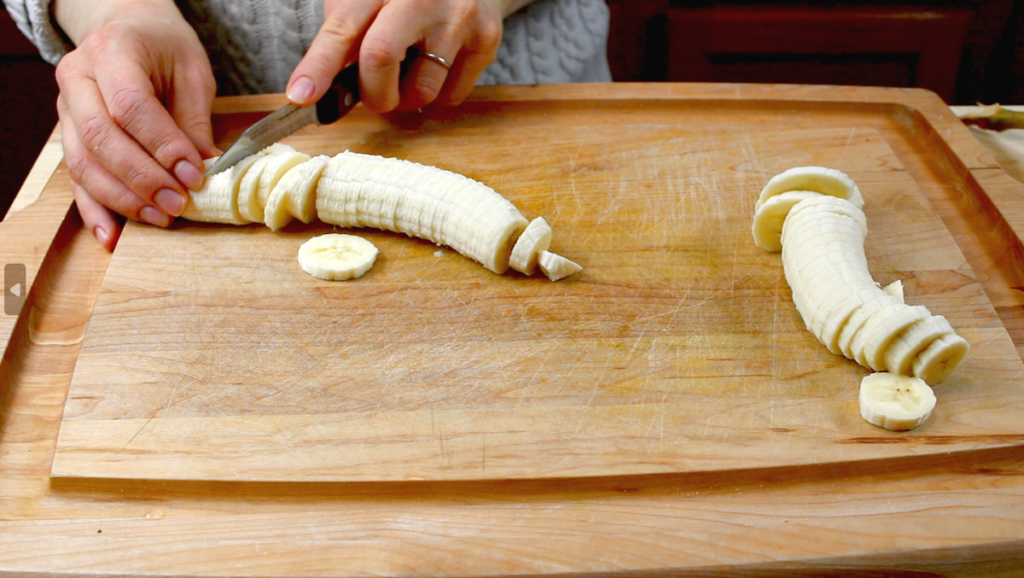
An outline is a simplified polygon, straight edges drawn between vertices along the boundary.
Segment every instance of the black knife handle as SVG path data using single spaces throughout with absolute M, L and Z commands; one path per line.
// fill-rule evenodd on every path
M 330 87 L 323 97 L 316 103 L 318 123 L 323 124 L 334 123 L 358 103 L 360 99 L 359 86 L 359 76 L 358 65 L 353 65 L 344 69 L 334 78 Z
M 331 86 L 322 98 L 316 103 L 317 119 L 320 124 L 330 124 L 337 121 L 359 102 L 360 98 L 358 65 L 352 65 L 342 70 L 333 80 Z M 400 66 L 400 79 L 405 77 L 409 67 L 419 54 L 419 50 L 414 46 L 407 48 L 405 57 Z

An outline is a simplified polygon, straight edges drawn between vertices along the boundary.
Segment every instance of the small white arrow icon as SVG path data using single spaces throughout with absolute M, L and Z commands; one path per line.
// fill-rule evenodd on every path
M 10 293 L 16 297 L 20 297 L 21 295 L 21 287 L 20 283 L 15 283 L 10 289 Z

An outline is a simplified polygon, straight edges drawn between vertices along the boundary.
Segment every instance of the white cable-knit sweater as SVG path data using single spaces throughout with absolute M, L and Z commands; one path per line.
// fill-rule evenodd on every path
M 292 71 L 308 48 L 323 21 L 323 0 L 178 0 L 177 4 L 206 47 L 217 79 L 219 95 L 283 92 Z M 503 40 L 496 59 L 481 76 L 477 84 L 525 84 L 571 82 L 602 82 L 611 80 L 606 54 L 609 14 L 604 0 L 539 0 L 505 20 Z M 20 29 L 39 49 L 44 59 L 55 64 L 72 47 L 54 24 L 49 13 L 50 0 L 2 0 Z

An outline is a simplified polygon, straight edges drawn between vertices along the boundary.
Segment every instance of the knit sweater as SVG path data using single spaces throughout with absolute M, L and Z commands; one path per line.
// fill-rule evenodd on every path
M 323 0 L 176 0 L 185 18 L 196 30 L 209 55 L 221 95 L 283 92 L 292 71 L 308 48 L 323 22 Z M 477 84 L 525 84 L 571 82 L 602 82 L 611 80 L 606 54 L 609 14 L 604 0 L 539 0 L 505 19 L 502 42 L 495 61 L 481 75 Z M 50 0 L 2 0 L 19 28 L 38 48 L 43 58 L 54 65 L 73 47 L 52 20 L 49 11 Z

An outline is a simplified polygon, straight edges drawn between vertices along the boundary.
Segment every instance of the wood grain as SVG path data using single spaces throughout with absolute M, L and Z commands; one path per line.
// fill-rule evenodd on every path
M 959 446 L 960 451 L 789 466 L 592 477 L 372 482 L 251 482 L 49 477 L 63 410 L 94 303 L 99 302 L 109 257 L 72 218 L 65 223 L 42 263 L 30 310 L 19 316 L 0 369 L 0 571 L 6 575 L 325 576 L 484 576 L 543 575 L 803 576 L 839 574 L 930 573 L 951 576 L 1014 576 L 1024 562 L 1024 455 L 1020 441 L 974 436 L 979 449 L 966 450 L 967 436 L 921 436 L 916 443 Z M 1005 361 L 1006 329 L 985 326 L 994 319 L 1004 326 L 1020 313 L 1019 238 L 1012 232 L 1024 219 L 1022 187 L 1004 181 L 991 158 L 934 96 L 918 91 L 843 88 L 712 85 L 617 85 L 485 89 L 466 108 L 386 123 L 362 117 L 375 130 L 433 131 L 452 126 L 499 130 L 507 121 L 502 111 L 527 103 L 540 119 L 545 104 L 592 110 L 597 123 L 607 122 L 615 100 L 642 100 L 654 111 L 630 113 L 640 126 L 672 107 L 688 111 L 686 130 L 820 130 L 845 129 L 880 135 L 894 156 L 857 174 L 864 184 L 901 166 L 898 189 L 885 189 L 898 205 L 927 203 L 947 233 L 927 233 L 931 225 L 911 223 L 908 261 L 884 245 L 868 247 L 878 280 L 912 271 L 906 279 L 935 306 L 956 310 L 976 346 Z M 219 100 L 220 114 L 264 111 L 280 102 L 280 96 Z M 841 445 L 899 446 L 906 437 L 874 435 Z M 126 285 L 136 297 L 167 298 L 145 285 L 146 272 Z M 472 278 L 478 265 L 446 256 L 439 262 Z M 789 161 L 763 144 L 764 173 Z M 738 298 L 757 294 L 751 277 L 733 293 Z M 692 262 L 718 241 L 700 238 Z M 818 352 L 777 364 L 818 363 Z M 394 239 L 396 249 L 420 250 L 414 241 Z M 937 260 L 928 246 L 928 238 L 944 244 Z M 776 267 L 766 254 L 755 276 Z M 67 185 L 55 178 L 40 199 Z M 143 310 L 144 303 L 127 299 L 118 306 Z M 616 294 L 633 295 L 636 288 L 619 287 Z M 379 146 L 403 149 L 404 139 Z

